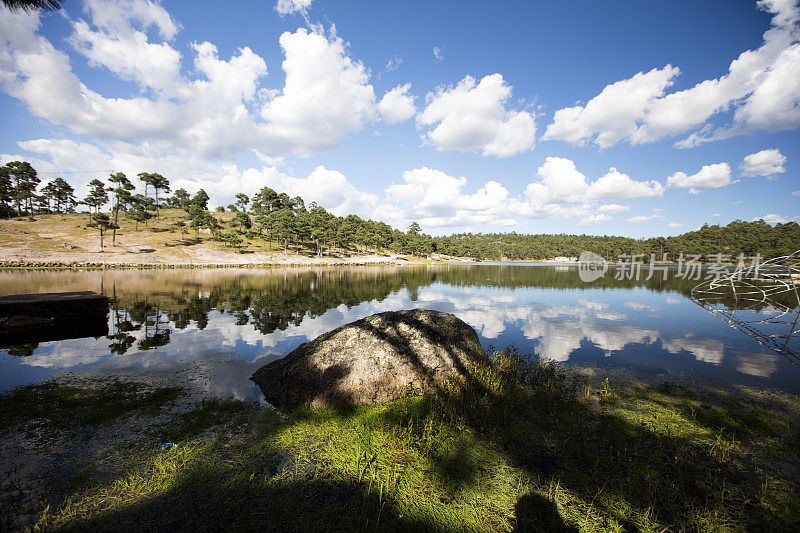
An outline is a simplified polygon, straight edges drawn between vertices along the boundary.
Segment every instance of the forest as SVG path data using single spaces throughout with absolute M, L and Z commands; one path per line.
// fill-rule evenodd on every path
M 209 196 L 202 188 L 193 195 L 181 188 L 171 192 L 169 180 L 158 173 L 142 172 L 136 175 L 144 192 L 136 192 L 137 187 L 124 173 L 112 172 L 105 182 L 97 178 L 89 182 L 90 193 L 83 199 L 76 198 L 74 188 L 60 176 L 42 185 L 36 171 L 28 162 L 14 161 L 0 167 L 0 217 L 32 217 L 38 214 L 74 212 L 83 205 L 89 214 L 89 226 L 98 228 L 102 237 L 106 230 L 116 231 L 120 215 L 146 226 L 149 220 L 158 216 L 161 208 L 181 209 L 185 214 L 175 225 L 182 233 L 193 229 L 198 237 L 202 230 L 224 245 L 237 249 L 246 240 L 261 239 L 274 243 L 286 252 L 311 249 L 318 256 L 348 250 L 402 253 L 425 257 L 434 254 L 486 260 L 541 260 L 560 256 L 577 257 L 583 251 L 593 251 L 608 260 L 640 254 L 646 259 L 652 256 L 661 259 L 677 260 L 680 254 L 699 254 L 705 262 L 719 262 L 720 257 L 734 261 L 740 253 L 749 258 L 759 255 L 763 259 L 790 254 L 800 248 L 800 226 L 794 221 L 772 225 L 760 220 L 750 221 L 736 220 L 725 226 L 704 224 L 701 228 L 677 236 L 640 239 L 619 236 L 595 235 L 496 233 L 464 233 L 445 236 L 432 236 L 424 233 L 416 221 L 404 230 L 394 228 L 383 222 L 362 218 L 354 214 L 336 216 L 314 202 L 307 204 L 302 198 L 264 187 L 254 195 L 238 194 L 234 203 L 216 208 L 216 212 L 233 211 L 234 217 L 224 222 L 208 209 Z M 108 214 L 101 211 L 110 204 Z

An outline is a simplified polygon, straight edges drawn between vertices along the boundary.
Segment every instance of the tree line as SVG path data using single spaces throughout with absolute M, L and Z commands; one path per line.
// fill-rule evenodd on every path
M 184 234 L 191 228 L 198 238 L 201 231 L 209 232 L 213 238 L 237 249 L 246 239 L 273 243 L 284 250 L 310 248 L 317 256 L 350 250 L 400 253 L 421 256 L 437 254 L 486 260 L 544 259 L 561 256 L 576 257 L 583 251 L 593 251 L 608 260 L 634 255 L 677 258 L 680 253 L 700 254 L 706 262 L 716 254 L 771 257 L 790 254 L 800 248 L 800 226 L 794 221 L 773 226 L 761 220 L 751 222 L 736 220 L 725 226 L 707 224 L 696 230 L 676 236 L 639 239 L 615 236 L 572 235 L 568 234 L 464 233 L 435 237 L 423 233 L 419 224 L 414 221 L 404 232 L 383 222 L 362 218 L 356 215 L 336 216 L 314 202 L 307 205 L 302 198 L 264 187 L 251 197 L 241 192 L 227 208 L 234 216 L 225 223 L 208 210 L 209 196 L 202 188 L 193 195 L 181 187 L 172 193 L 169 180 L 158 173 L 142 172 L 137 175 L 143 189 L 143 195 L 128 177 L 120 172 L 112 172 L 105 182 L 97 178 L 89 182 L 89 193 L 84 199 L 76 199 L 74 188 L 62 178 L 55 178 L 42 187 L 35 169 L 26 161 L 14 161 L 0 167 L 0 217 L 29 216 L 39 213 L 72 213 L 80 205 L 87 206 L 88 226 L 99 228 L 102 250 L 104 233 L 111 231 L 114 244 L 121 213 L 134 222 L 136 228 L 159 216 L 162 207 L 184 210 L 185 216 L 174 224 Z M 100 212 L 110 201 L 112 206 L 108 213 Z M 216 211 L 227 211 L 221 205 Z

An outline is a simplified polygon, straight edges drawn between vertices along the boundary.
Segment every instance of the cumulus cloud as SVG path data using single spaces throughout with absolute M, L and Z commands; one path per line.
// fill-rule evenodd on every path
M 620 198 L 626 199 L 663 196 L 664 186 L 656 181 L 635 181 L 612 166 L 607 173 L 590 184 L 584 174 L 578 171 L 573 160 L 557 157 L 548 157 L 538 170 L 539 180 L 528 185 L 525 194 L 535 203 L 546 204 L 580 203 L 599 199 Z M 618 212 L 628 208 L 617 204 L 610 204 L 600 209 L 609 212 Z
M 771 213 L 760 217 L 756 217 L 753 219 L 754 221 L 761 220 L 769 224 L 776 224 L 780 223 L 782 224 L 790 222 L 797 219 L 797 217 L 790 218 L 786 218 L 780 215 Z
M 633 180 L 626 174 L 618 172 L 616 168 L 611 167 L 608 173 L 604 175 L 589 186 L 588 197 L 597 199 L 608 198 L 621 198 L 625 199 L 649 197 L 659 197 L 663 195 L 663 185 L 655 180 L 647 181 L 637 181 Z
M 278 39 L 286 57 L 282 65 L 286 78 L 284 89 L 274 98 L 266 103 L 261 111 L 261 117 L 267 122 L 266 133 L 268 138 L 284 148 L 276 152 L 292 152 L 303 155 L 334 148 L 339 138 L 344 134 L 362 129 L 365 124 L 375 119 L 376 105 L 373 87 L 368 83 L 369 74 L 362 62 L 353 60 L 347 53 L 344 41 L 332 31 L 326 36 L 319 29 L 312 31 L 301 28 L 294 33 L 286 32 Z
M 443 59 L 442 51 L 440 47 L 436 46 L 433 49 L 434 60 L 437 62 L 441 62 Z
M 543 140 L 557 139 L 580 145 L 592 140 L 601 148 L 606 148 L 623 139 L 633 137 L 637 130 L 637 123 L 656 99 L 663 96 L 665 89 L 671 84 L 674 77 L 680 72 L 678 68 L 668 65 L 661 69 L 653 69 L 646 73 L 640 72 L 631 78 L 608 85 L 600 94 L 592 99 L 584 106 L 576 106 L 556 111 L 553 122 L 546 129 Z
M 667 187 L 688 188 L 690 194 L 696 194 L 703 190 L 707 189 L 723 187 L 731 184 L 731 170 L 728 163 L 717 163 L 703 166 L 696 174 L 688 175 L 683 172 L 677 172 L 667 178 Z
M 442 150 L 481 151 L 486 156 L 506 157 L 532 149 L 535 143 L 536 124 L 532 113 L 506 108 L 512 93 L 512 87 L 508 85 L 500 74 L 491 74 L 478 81 L 468 75 L 455 86 L 441 87 L 426 96 L 426 108 L 416 117 L 419 127 L 436 126 L 424 135 L 424 140 Z
M 467 178 L 450 176 L 442 171 L 425 167 L 407 171 L 402 174 L 403 183 L 390 185 L 386 190 L 387 197 L 398 208 L 397 213 L 401 213 L 403 223 L 409 218 L 417 220 L 423 226 L 432 227 L 451 226 L 465 224 L 485 224 L 508 225 L 514 222 L 508 218 L 510 205 L 514 202 L 509 200 L 509 192 L 499 183 L 492 180 L 488 181 L 473 194 L 464 194 L 463 190 L 467 183 Z
M 764 176 L 770 176 L 785 172 L 784 164 L 786 163 L 787 158 L 781 153 L 779 149 L 769 149 L 754 153 L 745 157 L 741 165 L 742 174 L 747 177 Z
M 763 43 L 758 49 L 745 51 L 730 63 L 728 73 L 718 78 L 705 80 L 686 90 L 666 93 L 680 73 L 680 69 L 669 64 L 608 85 L 584 106 L 577 105 L 556 111 L 553 121 L 547 128 L 543 139 L 557 139 L 580 145 L 592 142 L 602 149 L 623 141 L 636 144 L 656 141 L 689 133 L 688 137 L 677 143 L 678 147 L 688 147 L 712 140 L 759 130 L 777 131 L 797 128 L 800 124 L 800 86 L 794 81 L 800 77 L 800 38 L 797 27 L 800 14 L 796 0 L 758 0 L 757 6 L 773 14 L 771 28 L 763 34 Z M 730 110 L 734 111 L 731 123 L 715 130 L 708 120 L 716 115 Z
M 414 104 L 414 96 L 407 94 L 411 87 L 411 83 L 407 83 L 396 87 L 386 93 L 378 104 L 378 109 L 383 119 L 390 123 L 398 123 L 413 117 L 416 111 Z
M 608 173 L 593 182 L 589 182 L 570 159 L 549 156 L 538 169 L 536 179 L 527 185 L 522 195 L 515 197 L 501 184 L 494 180 L 485 181 L 474 193 L 467 193 L 468 181 L 466 177 L 454 177 L 440 170 L 424 167 L 407 171 L 402 174 L 403 183 L 395 183 L 386 189 L 388 203 L 378 208 L 384 217 L 401 226 L 415 219 L 424 227 L 435 227 L 478 224 L 513 225 L 516 217 L 535 218 L 566 217 L 581 217 L 581 225 L 594 224 L 610 220 L 612 214 L 628 210 L 629 206 L 616 203 L 600 204 L 598 200 L 608 198 L 635 198 L 662 196 L 664 187 L 660 183 L 636 181 L 612 168 Z
M 92 135 L 106 142 L 148 143 L 165 151 L 185 149 L 210 157 L 234 157 L 251 148 L 267 156 L 307 155 L 334 148 L 345 135 L 360 130 L 377 117 L 377 103 L 367 68 L 348 54 L 345 43 L 332 29 L 326 33 L 320 26 L 283 33 L 278 41 L 285 56 L 282 66 L 286 78 L 282 89 L 270 89 L 261 84 L 268 73 L 264 60 L 247 47 L 239 49 L 228 59 L 220 59 L 215 44 L 204 42 L 192 44 L 194 70 L 191 77 L 180 69 L 182 54 L 169 44 L 179 28 L 162 7 L 147 0 L 127 0 L 120 4 L 106 0 L 92 0 L 86 4 L 87 20 L 75 20 L 69 41 L 78 53 L 84 54 L 92 66 L 106 69 L 118 79 L 134 81 L 142 89 L 137 96 L 108 98 L 86 86 L 72 71 L 69 56 L 39 33 L 39 13 L 13 13 L 4 8 L 0 21 L 0 85 L 7 93 L 23 102 L 33 115 L 79 134 Z M 153 33 L 160 35 L 161 42 L 149 42 Z

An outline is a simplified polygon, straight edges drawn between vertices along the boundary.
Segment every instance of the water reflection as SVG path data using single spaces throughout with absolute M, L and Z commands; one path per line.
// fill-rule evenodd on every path
M 158 373 L 180 372 L 191 365 L 189 380 L 195 388 L 211 395 L 254 399 L 258 392 L 247 379 L 258 366 L 284 355 L 303 342 L 339 326 L 377 312 L 418 307 L 454 313 L 475 328 L 485 346 L 500 348 L 513 343 L 522 351 L 558 361 L 624 366 L 652 372 L 674 370 L 750 383 L 763 383 L 768 378 L 772 386 L 797 391 L 799 370 L 780 357 L 765 353 L 755 341 L 731 330 L 686 298 L 695 282 L 677 278 L 642 280 L 603 279 L 583 284 L 575 268 L 461 265 L 429 267 L 374 267 L 311 269 L 149 271 L 139 272 L 0 272 L 0 294 L 78 290 L 98 290 L 112 298 L 107 336 L 20 345 L 0 350 L 0 388 L 4 389 L 66 371 L 99 369 L 110 372 L 139 371 Z

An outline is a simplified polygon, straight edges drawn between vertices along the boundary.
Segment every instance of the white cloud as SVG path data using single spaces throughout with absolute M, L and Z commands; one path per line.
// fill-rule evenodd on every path
M 433 52 L 434 58 L 436 62 L 440 62 L 444 59 L 443 57 L 441 48 L 437 46 L 433 47 Z
M 388 60 L 385 66 L 385 72 L 391 72 L 397 70 L 404 60 L 402 58 L 395 54 Z
M 609 213 L 613 214 L 629 210 L 630 206 L 626 205 L 616 204 L 606 204 L 599 206 L 598 210 L 603 213 Z
M 91 16 L 93 23 L 109 33 L 122 34 L 131 32 L 131 21 L 141 24 L 144 29 L 155 25 L 163 39 L 172 40 L 179 30 L 179 25 L 174 22 L 170 16 L 159 3 L 149 0 L 84 0 L 84 9 Z
M 628 222 L 633 223 L 639 223 L 653 220 L 662 219 L 663 216 L 656 214 L 647 216 L 641 215 L 632 217 L 627 219 Z
M 606 148 L 623 139 L 633 137 L 637 129 L 637 122 L 657 98 L 661 97 L 676 75 L 680 72 L 678 68 L 668 65 L 661 69 L 653 69 L 646 73 L 640 72 L 629 79 L 616 82 L 605 87 L 601 93 L 592 99 L 584 106 L 576 106 L 556 111 L 553 122 L 547 128 L 542 140 L 557 139 L 580 145 L 592 140 L 601 148 Z
M 543 204 L 560 203 L 573 203 L 582 201 L 586 197 L 589 187 L 586 178 L 582 173 L 578 171 L 573 161 L 565 158 L 555 157 L 547 157 L 545 161 L 538 169 L 539 181 L 527 185 L 526 195 L 535 201 Z
M 574 204 L 599 199 L 652 197 L 663 195 L 664 186 L 656 181 L 636 181 L 612 167 L 606 174 L 590 184 L 583 173 L 578 171 L 573 161 L 565 158 L 547 157 L 544 163 L 538 170 L 539 181 L 529 184 L 525 194 L 536 204 Z M 628 208 L 615 203 L 603 208 L 607 212 L 618 212 Z
M 275 9 L 279 14 L 283 16 L 296 13 L 306 15 L 308 10 L 311 6 L 313 0 L 278 0 L 276 4 Z
M 578 223 L 581 225 L 586 225 L 597 224 L 611 220 L 612 217 L 607 214 L 599 214 L 591 215 L 583 219 Z
M 797 219 L 797 217 L 790 218 L 786 218 L 780 215 L 774 214 L 771 213 L 760 217 L 756 217 L 753 219 L 754 221 L 761 220 L 769 224 L 776 224 L 780 223 L 782 224 L 790 222 Z
M 637 182 L 612 168 L 607 175 L 590 184 L 569 158 L 548 157 L 538 169 L 536 181 L 529 183 L 521 197 L 512 197 L 504 186 L 494 180 L 488 180 L 472 194 L 465 193 L 468 183 L 467 178 L 451 176 L 440 170 L 424 167 L 403 172 L 403 183 L 390 185 L 386 190 L 388 203 L 378 208 L 384 219 L 403 227 L 415 219 L 424 227 L 488 224 L 504 226 L 516 224 L 513 217 L 538 218 L 563 217 L 581 217 L 580 225 L 594 224 L 611 220 L 611 214 L 627 211 L 630 206 L 613 203 L 597 205 L 597 198 L 618 194 L 624 198 L 660 195 L 664 187 L 659 182 Z M 626 189 L 615 189 L 608 185 L 608 175 L 625 182 Z
M 799 19 L 797 2 L 784 0 L 759 0 L 757 6 L 773 14 L 772 27 L 763 34 L 763 44 L 757 49 L 743 52 L 730 64 L 728 73 L 718 78 L 703 81 L 688 89 L 665 94 L 681 71 L 669 64 L 608 85 L 585 105 L 564 108 L 557 111 L 543 138 L 563 140 L 575 144 L 593 142 L 602 149 L 621 141 L 627 141 L 633 144 L 652 142 L 690 132 L 689 137 L 675 144 L 680 147 L 689 147 L 711 140 L 763 129 L 773 131 L 797 128 L 800 124 L 800 86 L 795 81 L 800 75 L 800 44 L 798 40 L 797 23 Z M 734 113 L 732 123 L 714 130 L 708 121 L 711 117 L 732 109 Z
M 336 147 L 339 138 L 345 134 L 363 129 L 366 123 L 376 119 L 376 105 L 373 87 L 369 83 L 369 74 L 362 62 L 352 60 L 347 54 L 344 41 L 333 32 L 327 37 L 318 29 L 311 31 L 301 28 L 294 33 L 286 32 L 278 39 L 286 57 L 282 65 L 286 78 L 284 89 L 276 97 L 265 103 L 261 111 L 261 117 L 268 123 L 265 127 L 267 137 L 278 146 L 279 150 L 263 150 L 274 155 L 286 152 L 305 155 Z
M 731 170 L 727 162 L 703 166 L 696 174 L 688 175 L 683 172 L 677 172 L 667 178 L 667 187 L 688 188 L 691 194 L 696 194 L 706 189 L 723 187 L 730 184 Z
M 793 190 L 792 195 L 796 196 L 800 196 L 800 190 L 796 190 L 798 191 L 794 191 Z
M 345 42 L 332 30 L 326 35 L 320 26 L 284 33 L 279 40 L 285 59 L 282 65 L 286 80 L 282 90 L 268 89 L 261 84 L 268 71 L 264 60 L 247 47 L 237 50 L 229 60 L 219 59 L 216 46 L 205 41 L 191 45 L 194 67 L 191 77 L 180 70 L 182 55 L 167 42 L 149 42 L 152 27 L 164 39 L 172 39 L 179 28 L 162 7 L 146 0 L 128 0 L 120 4 L 101 0 L 93 0 L 87 4 L 88 21 L 76 20 L 69 42 L 89 59 L 90 65 L 107 69 L 114 77 L 137 82 L 142 89 L 137 96 L 108 98 L 88 87 L 73 73 L 68 55 L 54 47 L 48 39 L 38 33 L 40 22 L 38 13 L 12 13 L 3 7 L 0 22 L 0 85 L 9 95 L 22 101 L 33 115 L 79 134 L 95 136 L 103 142 L 148 143 L 166 153 L 173 150 L 189 150 L 207 157 L 233 157 L 252 148 L 269 157 L 311 154 L 336 147 L 341 138 L 364 127 L 378 116 L 375 96 L 366 67 L 348 55 Z
M 668 225 L 669 228 L 679 228 L 683 226 L 683 224 L 682 223 L 670 222 Z
M 383 119 L 391 123 L 398 123 L 413 117 L 416 111 L 414 104 L 414 96 L 407 94 L 411 87 L 411 83 L 407 83 L 396 87 L 386 93 L 383 97 L 378 105 L 378 109 Z
M 436 227 L 469 224 L 484 224 L 507 225 L 514 222 L 507 217 L 514 212 L 513 206 L 516 202 L 508 198 L 508 191 L 499 183 L 492 180 L 488 181 L 473 194 L 465 194 L 461 191 L 467 184 L 467 178 L 450 176 L 439 170 L 423 167 L 404 172 L 402 176 L 404 183 L 391 185 L 386 189 L 387 197 L 390 201 L 395 203 L 394 217 L 399 217 L 398 223 L 403 224 L 411 220 L 416 220 L 424 227 Z
M 515 224 L 514 217 L 537 218 L 564 217 L 581 217 L 580 225 L 594 224 L 611 220 L 611 214 L 627 211 L 630 206 L 612 203 L 597 205 L 597 198 L 617 194 L 625 198 L 660 195 L 664 187 L 659 182 L 638 182 L 612 168 L 608 174 L 592 183 L 576 168 L 572 160 L 549 156 L 538 169 L 536 181 L 529 183 L 521 197 L 512 197 L 504 186 L 493 180 L 488 180 L 472 194 L 465 193 L 468 183 L 467 177 L 453 177 L 440 170 L 424 167 L 403 172 L 403 183 L 390 185 L 386 190 L 388 203 L 378 208 L 384 219 L 401 227 L 416 219 L 424 227 L 439 227 L 463 225 L 489 224 L 502 226 Z M 608 185 L 608 176 L 625 181 L 626 189 L 614 189 Z
M 787 158 L 781 153 L 779 149 L 767 149 L 744 157 L 741 167 L 743 175 L 748 177 L 763 176 L 769 176 L 785 172 L 784 164 L 786 163 Z
M 664 188 L 662 184 L 656 181 L 634 181 L 626 174 L 618 172 L 616 168 L 610 167 L 609 172 L 590 185 L 588 192 L 589 198 L 621 198 L 626 199 L 648 197 L 659 197 L 663 195 Z
M 130 0 L 111 2 L 107 0 L 87 0 L 84 4 L 93 24 L 80 20 L 73 22 L 73 31 L 68 40 L 77 51 L 88 58 L 90 66 L 106 68 L 121 79 L 132 81 L 143 87 L 148 87 L 171 94 L 180 85 L 180 53 L 165 42 L 159 43 L 148 42 L 147 30 L 154 26 L 162 38 L 172 40 L 179 29 L 164 8 L 155 3 Z
M 455 86 L 441 87 L 426 96 L 426 107 L 417 117 L 417 125 L 422 126 L 436 126 L 424 135 L 424 140 L 442 150 L 480 151 L 486 156 L 506 157 L 532 149 L 535 143 L 536 124 L 533 115 L 529 112 L 506 109 L 512 90 L 500 74 L 492 74 L 484 77 L 478 84 L 472 76 L 467 76 Z

